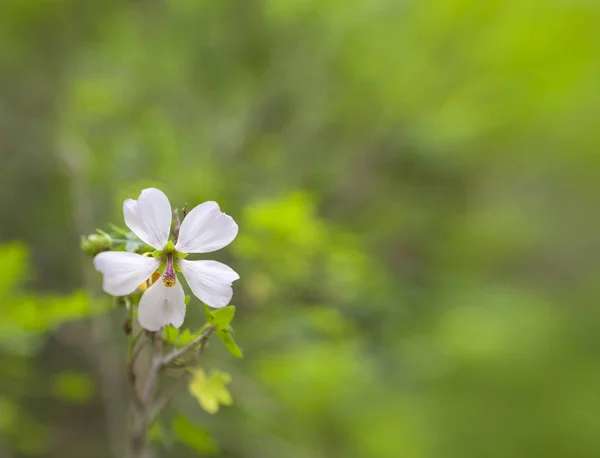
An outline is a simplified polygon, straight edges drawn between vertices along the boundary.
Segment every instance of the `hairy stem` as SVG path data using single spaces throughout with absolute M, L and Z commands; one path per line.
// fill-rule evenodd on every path
M 138 351 L 133 353 L 129 363 L 130 379 L 134 394 L 134 418 L 133 431 L 130 443 L 130 458 L 148 458 L 148 429 L 176 390 L 170 390 L 161 397 L 157 399 L 156 393 L 161 370 L 185 354 L 199 347 L 199 355 L 209 337 L 214 330 L 214 326 L 208 326 L 196 339 L 181 349 L 177 349 L 166 355 L 163 354 L 164 344 L 160 331 L 154 334 L 154 349 L 150 368 L 144 389 L 141 396 L 136 387 L 136 378 L 134 364 Z

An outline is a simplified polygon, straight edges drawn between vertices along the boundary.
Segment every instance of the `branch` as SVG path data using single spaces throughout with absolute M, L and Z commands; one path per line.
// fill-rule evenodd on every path
M 195 346 L 200 345 L 199 351 L 193 361 L 193 363 L 197 362 L 203 351 L 207 340 L 216 327 L 211 326 L 206 328 L 200 336 L 191 343 L 185 347 L 172 353 L 163 359 L 163 367 L 172 363 L 180 356 L 184 354 Z M 184 374 L 174 382 L 168 391 L 158 398 L 157 399 L 154 408 L 150 414 L 150 418 L 148 424 L 151 424 L 172 397 L 177 391 L 177 389 L 181 382 L 185 380 L 187 374 Z M 181 366 L 185 368 L 187 366 Z
M 143 340 L 141 343 L 133 352 L 130 360 L 132 365 L 134 364 L 141 351 L 144 347 L 146 342 L 146 340 Z
M 154 351 L 145 389 L 143 395 L 139 401 L 139 409 L 137 413 L 137 426 L 131 438 L 131 458 L 139 458 L 143 457 L 147 446 L 147 428 L 154 420 L 161 410 L 167 403 L 175 391 L 176 383 L 166 394 L 157 400 L 155 394 L 161 369 L 167 366 L 178 358 L 199 345 L 201 352 L 210 335 L 214 330 L 215 326 L 209 326 L 195 339 L 191 343 L 180 349 L 175 350 L 167 355 L 163 356 L 163 346 L 164 342 L 159 332 L 154 334 Z
M 173 223 L 174 221 L 172 233 L 174 239 L 174 243 L 177 243 L 178 238 L 181 226 L 181 223 L 182 219 L 180 219 L 179 211 L 176 207 L 173 211 Z M 183 207 L 182 211 L 183 215 L 184 220 L 187 214 L 187 204 Z
M 176 380 L 168 390 L 168 391 L 161 396 L 156 400 L 155 405 L 152 411 L 150 412 L 148 424 L 152 424 L 166 405 L 171 398 L 177 391 L 180 384 L 186 378 L 186 374 L 183 374 L 180 378 Z
M 131 386 L 132 396 L 134 403 L 134 407 L 141 411 L 144 409 L 144 405 L 136 387 L 136 376 L 134 368 L 135 362 L 141 351 L 144 347 L 147 340 L 143 339 L 142 341 L 133 352 L 128 363 L 128 376 Z M 137 342 L 134 341 L 134 347 Z
M 176 243 L 178 239 L 179 234 L 181 225 L 181 222 L 179 214 L 179 210 L 177 208 L 173 209 L 173 223 L 174 221 L 172 232 L 174 240 L 174 243 Z
M 154 391 L 160 369 L 161 369 L 163 360 L 162 353 L 163 341 L 161 337 L 156 334 L 155 335 L 156 342 L 155 340 L 154 354 L 152 359 L 150 371 L 148 377 L 146 388 L 143 396 L 142 401 L 147 407 L 150 401 Z
M 162 365 L 164 366 L 169 364 L 193 348 L 198 345 L 200 345 L 203 347 L 206 341 L 215 328 L 214 326 L 209 326 L 201 333 L 202 334 L 189 344 L 184 347 L 180 349 L 175 350 L 171 353 L 162 358 Z

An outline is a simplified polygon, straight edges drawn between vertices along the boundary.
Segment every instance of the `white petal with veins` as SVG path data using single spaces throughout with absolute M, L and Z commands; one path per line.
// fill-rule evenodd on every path
M 176 250 L 183 253 L 206 253 L 215 251 L 226 246 L 234 240 L 238 232 L 238 226 L 235 222 L 232 217 L 222 212 L 216 202 L 208 201 L 197 206 L 188 213 L 181 224 Z
M 239 275 L 232 269 L 226 265 L 216 261 L 210 261 L 206 260 L 194 261 L 178 260 L 178 264 L 190 287 L 195 296 L 211 307 L 220 308 L 229 304 L 233 294 L 231 283 L 239 278 Z
M 93 260 L 95 269 L 103 274 L 103 288 L 106 293 L 115 296 L 123 296 L 133 293 L 139 285 L 145 282 L 156 270 L 160 266 L 160 261 L 154 258 L 142 256 L 138 254 L 126 252 L 103 252 L 95 256 L 94 261 Z
M 168 324 L 171 324 L 178 329 L 183 323 L 186 311 L 186 307 L 184 302 L 185 296 L 183 289 L 179 281 L 172 287 L 165 286 L 161 278 L 154 283 L 143 295 L 138 306 L 138 320 L 140 325 L 145 329 L 152 331 L 157 331 Z
M 155 188 L 149 188 L 143 190 L 137 200 L 129 199 L 125 200 L 123 206 L 124 217 L 126 225 L 143 241 L 147 244 L 157 249 L 163 249 L 167 243 L 170 231 L 172 218 L 172 212 L 170 203 L 166 195 L 161 191 Z

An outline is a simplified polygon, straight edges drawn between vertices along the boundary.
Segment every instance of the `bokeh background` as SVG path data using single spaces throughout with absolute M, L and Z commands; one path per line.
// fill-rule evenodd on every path
M 210 257 L 230 264 L 242 277 L 235 285 L 236 337 L 246 357 L 234 360 L 216 340 L 206 353 L 205 367 L 229 371 L 235 404 L 212 416 L 203 412 L 184 388 L 153 432 L 158 456 L 246 458 L 597 458 L 600 454 L 600 214 L 600 4 L 590 0 L 2 0 L 0 14 L 0 457 L 122 457 L 126 406 L 124 310 L 114 310 L 100 291 L 101 280 L 79 249 L 79 236 L 122 221 L 121 202 L 149 185 L 163 189 L 176 207 L 215 199 L 241 226 L 233 245 Z M 203 323 L 201 304 L 191 301 L 186 326 L 196 329 Z

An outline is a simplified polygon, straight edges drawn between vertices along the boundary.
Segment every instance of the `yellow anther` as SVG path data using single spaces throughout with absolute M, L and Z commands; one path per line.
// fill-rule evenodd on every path
M 139 284 L 138 289 L 143 292 L 144 292 L 156 281 L 160 278 L 160 273 L 159 271 L 155 271 L 150 278 L 140 285 Z
M 163 278 L 163 282 L 166 287 L 171 287 L 175 286 L 176 282 L 176 278 L 174 277 L 169 277 L 165 275 Z

